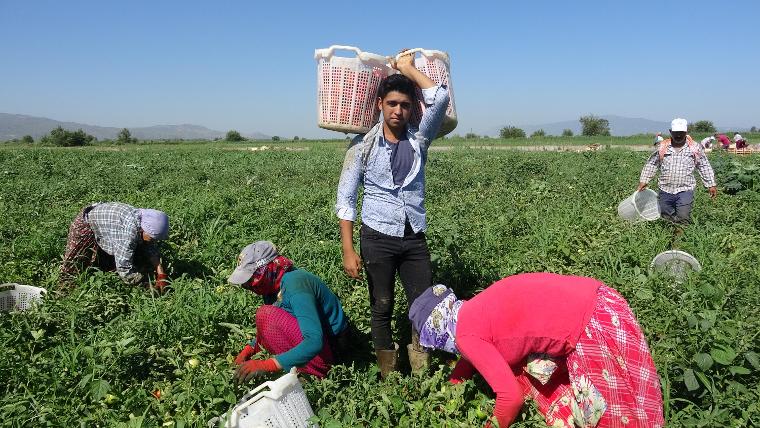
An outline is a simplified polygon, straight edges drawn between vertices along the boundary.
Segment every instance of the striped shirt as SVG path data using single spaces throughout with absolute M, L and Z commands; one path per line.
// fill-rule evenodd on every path
M 427 228 L 424 200 L 425 181 L 424 174 L 429 145 L 436 136 L 442 124 L 449 101 L 449 95 L 446 86 L 436 86 L 422 90 L 426 108 L 418 128 L 408 126 L 406 136 L 413 150 L 413 163 L 400 185 L 394 182 L 392 163 L 392 146 L 383 138 L 382 129 L 366 160 L 366 172 L 363 160 L 363 135 L 357 136 L 351 144 L 347 152 L 337 191 L 336 214 L 342 220 L 355 221 L 357 213 L 358 188 L 361 184 L 364 190 L 361 211 L 362 223 L 375 230 L 390 236 L 403 237 L 407 220 L 415 232 L 423 231 Z
M 696 180 L 693 173 L 696 168 L 706 188 L 716 186 L 716 179 L 712 168 L 700 144 L 694 143 L 698 151 L 697 157 L 687 143 L 680 148 L 676 148 L 670 145 L 667 149 L 661 162 L 658 150 L 655 150 L 647 161 L 642 170 L 639 181 L 646 184 L 652 179 L 659 168 L 660 172 L 658 183 L 660 190 L 664 192 L 674 194 L 685 191 L 692 190 L 696 187 Z
M 155 242 L 145 243 L 142 239 L 141 217 L 138 209 L 126 204 L 115 202 L 95 203 L 93 208 L 85 214 L 85 219 L 92 228 L 98 246 L 105 252 L 114 256 L 117 274 L 126 282 L 132 284 L 141 282 L 144 278 L 143 274 L 137 270 L 134 264 L 134 255 L 139 248 L 146 252 L 149 258 L 161 257 Z

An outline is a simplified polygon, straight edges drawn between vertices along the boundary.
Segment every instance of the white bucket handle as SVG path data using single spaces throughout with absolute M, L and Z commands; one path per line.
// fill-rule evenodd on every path
M 445 52 L 437 50 L 430 50 L 422 48 L 416 48 L 412 49 L 409 49 L 405 51 L 401 52 L 394 57 L 387 57 L 390 59 L 394 59 L 398 61 L 402 55 L 421 53 L 424 56 L 428 58 L 436 58 L 442 60 L 448 64 L 449 62 L 449 55 Z
M 316 49 L 314 55 L 316 60 L 323 59 L 328 59 L 332 57 L 336 50 L 342 50 L 353 51 L 360 60 L 367 62 L 375 62 L 383 65 L 387 65 L 387 57 L 363 51 L 356 47 L 344 45 L 333 45 L 328 48 L 322 49 Z

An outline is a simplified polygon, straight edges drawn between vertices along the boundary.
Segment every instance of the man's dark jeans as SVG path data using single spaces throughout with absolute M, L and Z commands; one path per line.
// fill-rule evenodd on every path
M 409 224 L 407 224 L 404 238 L 389 236 L 362 225 L 360 235 L 360 251 L 369 287 L 371 315 L 371 331 L 374 348 L 383 350 L 394 349 L 391 326 L 394 304 L 394 288 L 396 271 L 399 274 L 409 305 L 427 288 L 432 286 L 432 273 L 430 256 L 424 232 L 414 233 Z
M 665 219 L 677 224 L 688 224 L 690 220 L 690 215 L 694 197 L 694 190 L 690 190 L 673 194 L 660 191 L 658 197 L 658 201 L 662 217 Z

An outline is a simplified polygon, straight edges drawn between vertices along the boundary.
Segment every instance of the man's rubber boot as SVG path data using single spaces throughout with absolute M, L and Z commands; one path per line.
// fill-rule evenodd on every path
M 412 344 L 407 345 L 408 357 L 412 373 L 415 374 L 420 373 L 425 371 L 429 365 L 429 353 L 424 350 L 419 342 L 419 336 L 417 332 L 413 331 L 412 334 Z
M 393 371 L 397 371 L 398 361 L 398 351 L 399 347 L 398 344 L 394 343 L 394 349 L 389 350 L 385 350 L 377 349 L 375 351 L 377 357 L 378 365 L 382 379 L 385 379 L 389 373 Z

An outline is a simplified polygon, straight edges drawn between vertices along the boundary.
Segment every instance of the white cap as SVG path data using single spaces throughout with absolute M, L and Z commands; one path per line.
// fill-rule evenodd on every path
M 670 131 L 673 132 L 686 132 L 687 130 L 687 120 L 682 118 L 675 118 L 677 119 L 673 119 L 671 123 L 671 127 Z

